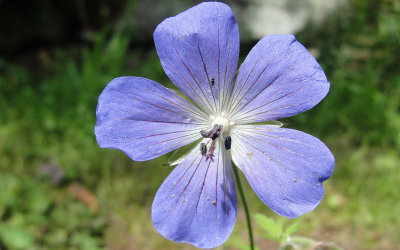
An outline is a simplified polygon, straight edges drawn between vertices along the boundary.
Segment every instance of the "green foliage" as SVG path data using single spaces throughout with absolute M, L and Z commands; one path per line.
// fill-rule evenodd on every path
M 298 224 L 297 222 L 293 222 L 289 224 L 290 225 L 284 227 L 283 219 L 281 218 L 275 220 L 266 216 L 262 214 L 254 214 L 253 216 L 254 218 L 257 222 L 260 227 L 264 230 L 266 234 L 262 236 L 264 236 L 270 239 L 275 240 L 280 242 L 284 241 L 298 229 Z
M 36 179 L 25 176 L 19 176 L 3 173 L 0 177 L 0 216 L 1 220 L 0 227 L 0 245 L 10 249 L 32 249 L 42 247 L 58 249 L 69 246 L 73 249 L 101 249 L 101 243 L 97 236 L 104 226 L 104 222 L 102 218 L 95 215 L 86 207 L 81 204 L 77 203 L 61 189 L 52 189 L 48 183 L 41 182 L 40 179 Z
M 328 79 L 331 83 L 331 89 L 326 99 L 314 109 L 292 119 L 301 127 L 323 134 L 348 137 L 352 143 L 357 145 L 364 144 L 372 146 L 387 146 L 394 147 L 400 150 L 400 77 L 398 71 L 400 67 L 400 60 L 396 57 L 400 52 L 400 42 L 397 38 L 400 31 L 400 7 L 396 1 L 389 1 L 357 0 L 351 2 L 351 6 L 336 13 L 326 21 L 322 29 L 314 29 L 310 27 L 299 34 L 299 38 L 319 51 L 320 56 L 319 60 L 328 75 Z
M 41 246 L 57 249 L 64 247 L 70 249 L 101 249 L 103 244 L 101 237 L 104 225 L 103 216 L 96 215 L 85 205 L 71 198 L 64 187 L 53 187 L 38 174 L 39 167 L 45 163 L 60 164 L 65 170 L 64 184 L 84 178 L 87 184 L 93 187 L 96 183 L 96 175 L 91 177 L 92 170 L 98 172 L 99 161 L 97 157 L 100 152 L 94 139 L 93 130 L 95 122 L 94 112 L 97 104 L 97 98 L 106 84 L 116 75 L 121 75 L 130 40 L 117 33 L 109 39 L 109 32 L 104 32 L 97 37 L 93 48 L 82 48 L 82 65 L 77 64 L 68 54 L 56 53 L 52 65 L 43 65 L 50 74 L 42 78 L 21 67 L 1 62 L 5 73 L 0 76 L 0 108 L 5 111 L 0 120 L 0 246 L 12 249 L 37 248 Z

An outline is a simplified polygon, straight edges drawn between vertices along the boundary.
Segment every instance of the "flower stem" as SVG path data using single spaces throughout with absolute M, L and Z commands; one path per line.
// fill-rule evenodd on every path
M 244 195 L 243 190 L 240 179 L 239 173 L 236 166 L 233 166 L 233 170 L 238 188 L 239 192 L 239 194 L 243 203 L 243 205 L 245 212 L 247 223 L 249 235 L 250 247 L 251 250 L 254 250 L 254 242 L 252 230 L 251 220 L 249 211 L 247 203 Z

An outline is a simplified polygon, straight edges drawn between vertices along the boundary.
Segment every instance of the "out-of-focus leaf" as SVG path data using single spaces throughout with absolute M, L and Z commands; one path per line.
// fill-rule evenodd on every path
M 45 212 L 48 208 L 50 206 L 51 202 L 48 196 L 46 196 L 45 191 L 45 190 L 41 188 L 36 188 L 38 189 L 33 189 L 29 194 L 27 201 L 27 205 L 32 212 L 37 214 L 41 214 Z
M 100 246 L 99 242 L 96 238 L 92 237 L 89 235 L 87 234 L 77 233 L 72 236 L 72 244 L 76 246 L 78 249 L 93 250 L 102 249 Z
M 0 203 L 2 208 L 0 208 L 0 216 L 1 214 L 1 209 L 3 209 L 14 204 L 17 196 L 15 195 L 19 187 L 18 179 L 10 175 L 4 174 L 2 173 L 0 176 Z
M 272 239 L 277 240 L 281 240 L 283 233 L 283 225 L 282 221 L 276 221 L 270 218 L 269 218 L 262 214 L 255 214 L 254 217 L 257 222 L 267 233 L 266 237 Z
M 285 239 L 291 235 L 296 231 L 297 231 L 298 227 L 298 223 L 296 222 L 291 223 L 284 231 L 283 238 L 284 239 Z
M 47 244 L 47 245 L 54 246 L 65 246 L 68 239 L 68 232 L 64 230 L 60 229 L 58 229 L 56 230 L 51 231 L 45 235 L 45 240 Z
M 383 39 L 396 40 L 398 41 L 396 42 L 400 42 L 400 10 L 398 13 L 394 12 L 395 13 L 388 12 L 384 12 L 380 13 L 379 18 L 378 20 L 379 24 L 378 28 L 379 34 Z
M 1 225 L 0 223 L 0 238 L 3 243 L 4 244 L 10 249 L 27 249 L 33 244 L 34 240 L 34 238 L 31 233 L 24 228 L 20 227 L 11 227 L 7 225 Z

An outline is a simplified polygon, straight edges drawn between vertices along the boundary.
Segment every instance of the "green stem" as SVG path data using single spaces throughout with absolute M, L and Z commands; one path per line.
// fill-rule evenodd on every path
M 243 190 L 240 179 L 239 173 L 236 166 L 233 166 L 233 170 L 238 188 L 239 192 L 239 194 L 243 203 L 243 205 L 245 212 L 247 223 L 249 235 L 250 245 L 250 249 L 252 250 L 256 249 L 254 247 L 254 242 L 252 230 L 251 220 L 249 211 L 247 203 L 244 195 Z

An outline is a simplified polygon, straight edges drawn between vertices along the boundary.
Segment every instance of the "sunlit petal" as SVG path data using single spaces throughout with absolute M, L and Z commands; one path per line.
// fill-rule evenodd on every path
M 325 97 L 329 90 L 330 85 L 323 71 L 312 55 L 291 35 L 271 35 L 260 40 L 250 52 L 241 66 L 234 87 L 230 115 L 231 119 L 240 124 L 258 122 L 282 118 L 292 116 L 303 112 L 313 107 Z
M 318 205 L 324 194 L 324 189 L 321 183 L 329 178 L 332 173 L 334 165 L 334 157 L 327 147 L 318 139 L 300 131 L 272 126 L 262 126 L 242 125 L 236 127 L 232 132 L 232 154 L 234 163 L 242 170 L 251 186 L 262 201 L 275 212 L 283 216 L 294 218 L 311 211 Z
M 198 5 L 174 17 L 168 18 L 158 25 L 154 33 L 154 39 L 157 51 L 164 69 L 166 73 L 175 84 L 189 97 L 198 105 L 207 112 L 214 115 L 223 109 L 224 105 L 224 101 L 228 99 L 237 65 L 239 50 L 239 36 L 238 27 L 234 16 L 230 8 L 226 4 L 215 2 L 206 2 Z
M 123 151 L 134 160 L 141 161 L 148 160 L 157 157 L 196 140 L 201 137 L 199 131 L 205 126 L 206 122 L 204 114 L 195 107 L 156 82 L 147 79 L 135 77 L 121 77 L 115 79 L 109 83 L 100 96 L 96 113 L 97 119 L 95 130 L 96 138 L 100 146 L 106 148 L 115 148 Z
M 152 206 L 152 215 L 153 223 L 158 232 L 168 239 L 178 242 L 185 242 L 201 248 L 212 248 L 220 245 L 225 242 L 230 235 L 236 222 L 237 206 L 237 197 L 233 178 L 230 154 L 223 147 L 222 143 L 218 143 L 213 161 L 201 155 L 199 148 L 194 149 L 186 159 L 174 169 L 158 190 Z

